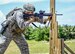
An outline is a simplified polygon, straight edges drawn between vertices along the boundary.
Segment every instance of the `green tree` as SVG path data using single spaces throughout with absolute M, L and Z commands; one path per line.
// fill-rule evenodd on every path
M 44 40 L 49 41 L 49 33 L 50 27 L 41 27 L 39 26 L 38 28 L 34 28 L 30 26 L 30 27 L 27 28 L 25 34 L 26 39 L 31 40 L 33 39 L 39 41 Z M 61 26 L 60 24 L 58 27 L 58 34 L 59 38 L 64 38 L 65 40 L 70 39 L 75 39 L 75 26 L 65 25 Z

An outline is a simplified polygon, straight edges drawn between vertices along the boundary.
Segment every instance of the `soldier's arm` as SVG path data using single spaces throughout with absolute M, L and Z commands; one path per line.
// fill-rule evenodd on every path
M 28 26 L 29 26 L 29 24 L 33 22 L 33 19 L 32 19 L 25 21 L 24 22 L 23 15 L 21 12 L 17 12 L 16 15 L 16 19 L 18 26 L 22 29 L 23 29 Z
M 33 20 L 40 23 L 46 24 L 47 21 L 51 21 L 51 17 L 49 17 L 45 19 L 42 18 L 41 20 L 39 17 L 37 17 Z

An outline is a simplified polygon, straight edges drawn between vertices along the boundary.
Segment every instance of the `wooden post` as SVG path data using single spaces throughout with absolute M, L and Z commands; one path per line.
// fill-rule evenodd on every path
M 61 39 L 58 39 L 58 44 L 57 42 L 58 46 L 57 45 L 58 52 L 57 50 L 58 54 L 61 54 Z
M 52 17 L 50 28 L 50 53 L 48 54 L 61 54 L 61 51 L 60 53 L 61 49 L 61 40 L 58 39 L 58 21 L 57 23 L 56 19 L 55 6 L 55 0 L 50 0 L 50 12 L 53 14 Z
M 55 8 L 55 0 L 50 0 L 50 11 L 53 15 L 52 18 L 51 23 L 50 27 L 51 25 L 50 30 L 50 54 L 55 54 L 56 47 L 55 46 L 55 41 L 57 38 L 57 33 L 54 32 L 57 32 L 56 28 L 57 30 L 56 25 L 56 21 Z M 55 38 L 56 38 L 56 39 L 55 40 Z
M 61 39 L 61 54 L 64 54 L 64 39 Z

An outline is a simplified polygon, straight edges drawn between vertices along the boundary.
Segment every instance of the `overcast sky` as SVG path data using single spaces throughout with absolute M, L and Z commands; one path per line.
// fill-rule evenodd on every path
M 9 11 L 10 13 L 10 10 L 14 9 L 16 7 L 21 7 L 21 9 L 23 5 L 27 3 L 29 3 L 33 4 L 36 8 L 36 12 L 40 11 L 38 10 L 43 10 L 47 12 L 51 12 L 49 11 L 50 9 L 50 0 L 0 0 L 0 25 L 1 23 L 2 22 L 5 20 L 5 16 Z M 71 25 L 75 25 L 75 0 L 56 0 L 56 13 L 61 13 L 64 15 L 62 16 L 57 16 L 57 20 L 60 25 L 66 24 Z M 0 26 L 0 27 L 1 27 L 2 26 Z

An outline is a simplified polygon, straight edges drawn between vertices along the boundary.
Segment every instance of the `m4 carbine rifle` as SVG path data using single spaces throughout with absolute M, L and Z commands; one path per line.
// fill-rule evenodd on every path
M 51 21 L 51 19 L 53 14 L 51 13 L 45 13 L 45 11 L 40 10 L 39 13 L 29 14 L 25 14 L 23 15 L 24 19 L 26 19 L 31 16 L 34 16 L 35 18 L 39 17 L 37 18 L 41 19 L 41 22 L 43 20 L 44 16 L 46 16 L 50 18 Z M 37 27 L 33 22 L 32 24 L 36 27 Z M 58 15 L 63 15 L 61 14 L 55 14 Z

